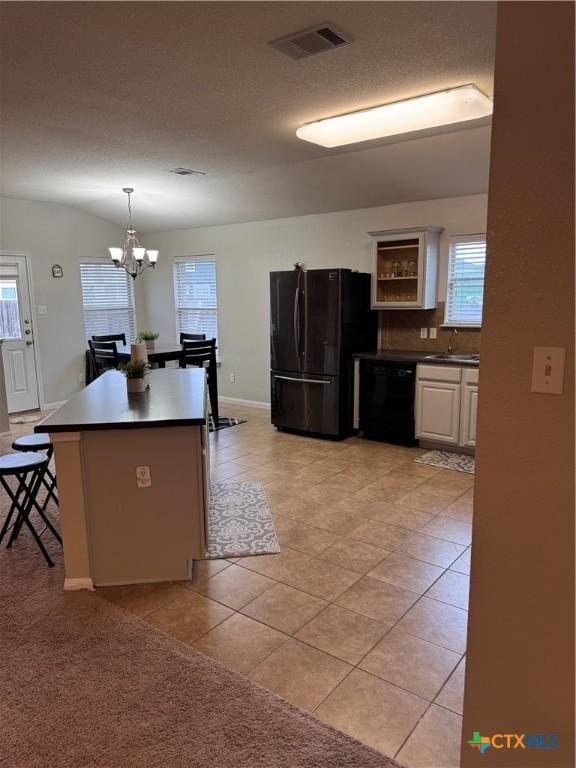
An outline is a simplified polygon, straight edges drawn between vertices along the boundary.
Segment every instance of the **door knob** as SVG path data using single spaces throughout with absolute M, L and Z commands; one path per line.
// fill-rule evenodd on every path
M 26 340 L 26 345 L 29 346 L 33 345 L 33 341 L 29 340 Z
M 26 329 L 25 332 L 26 335 L 30 335 L 31 334 L 31 330 L 30 329 Z

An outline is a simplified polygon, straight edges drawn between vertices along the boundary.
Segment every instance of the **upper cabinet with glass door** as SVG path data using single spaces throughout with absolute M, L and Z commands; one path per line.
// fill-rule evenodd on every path
M 430 226 L 429 227 L 391 230 L 369 233 L 373 239 L 372 294 L 372 309 L 432 309 L 436 307 L 437 297 L 437 269 L 440 234 L 443 228 Z

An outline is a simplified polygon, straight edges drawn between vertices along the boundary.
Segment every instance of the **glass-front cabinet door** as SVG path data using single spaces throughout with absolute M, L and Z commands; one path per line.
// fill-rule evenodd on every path
M 401 229 L 369 233 L 373 239 L 372 296 L 372 309 L 431 309 L 436 307 L 437 266 L 440 235 L 442 229 L 438 227 L 427 227 L 418 229 Z

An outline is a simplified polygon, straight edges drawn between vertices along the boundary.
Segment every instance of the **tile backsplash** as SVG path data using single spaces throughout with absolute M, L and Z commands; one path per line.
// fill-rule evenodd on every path
M 380 328 L 379 341 L 380 349 L 395 349 L 425 351 L 447 351 L 451 328 L 440 328 L 444 320 L 444 303 L 438 303 L 437 309 L 427 310 L 380 310 Z M 453 352 L 472 353 L 480 353 L 480 330 L 458 328 L 458 334 L 453 338 Z M 437 327 L 437 339 L 420 339 L 420 330 L 424 327 L 429 328 Z

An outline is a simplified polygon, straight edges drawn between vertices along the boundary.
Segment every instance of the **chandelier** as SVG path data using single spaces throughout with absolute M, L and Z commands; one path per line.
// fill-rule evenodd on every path
M 130 197 L 134 190 L 133 188 L 123 188 L 122 191 L 128 196 L 128 223 L 126 227 L 126 235 L 123 247 L 110 247 L 109 250 L 112 260 L 117 268 L 122 268 L 134 279 L 146 269 L 151 268 L 155 268 L 159 254 L 159 250 L 148 250 L 142 246 L 136 235 L 132 222 L 132 218 L 131 201 Z

